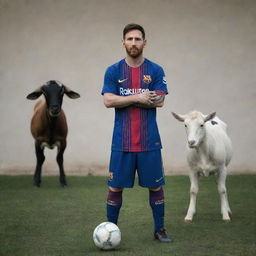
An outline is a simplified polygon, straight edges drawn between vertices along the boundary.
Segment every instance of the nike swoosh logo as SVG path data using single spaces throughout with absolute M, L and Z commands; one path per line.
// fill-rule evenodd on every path
M 127 77 L 126 79 L 125 79 L 120 80 L 119 78 L 118 83 L 122 83 L 128 79 Z
M 158 182 L 162 180 L 164 178 L 162 177 L 159 179 L 154 180 L 157 182 Z

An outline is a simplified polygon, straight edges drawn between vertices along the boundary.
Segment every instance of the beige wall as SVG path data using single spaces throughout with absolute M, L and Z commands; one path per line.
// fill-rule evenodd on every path
M 256 69 L 256 1 L 252 0 L 134 0 L 127 1 L 117 0 L 15 0 L 11 1 L 0 0 L 0 99 L 1 113 L 0 138 L 1 142 L 0 153 L 0 173 L 32 173 L 35 165 L 34 145 L 29 129 L 34 102 L 26 100 L 25 96 L 38 86 L 51 79 L 57 79 L 79 92 L 82 97 L 76 101 L 65 97 L 63 107 L 66 112 L 69 125 L 68 147 L 65 153 L 65 164 L 67 173 L 79 172 L 83 174 L 93 171 L 107 171 L 113 125 L 114 111 L 103 106 L 101 92 L 104 72 L 107 66 L 121 59 L 125 55 L 121 45 L 121 33 L 125 24 L 136 21 L 145 27 L 148 43 L 145 53 L 146 57 L 160 64 L 164 67 L 168 81 L 170 93 L 166 98 L 166 106 L 158 111 L 158 121 L 164 147 L 163 154 L 165 168 L 168 173 L 181 173 L 187 170 L 185 158 L 185 134 L 183 126 L 171 117 L 171 111 L 182 113 L 195 109 L 208 113 L 214 111 L 229 125 L 229 131 L 234 147 L 234 155 L 230 168 L 233 172 L 242 171 L 254 172 L 256 168 L 255 145 Z M 56 151 L 46 151 L 45 173 L 57 173 L 55 158 Z

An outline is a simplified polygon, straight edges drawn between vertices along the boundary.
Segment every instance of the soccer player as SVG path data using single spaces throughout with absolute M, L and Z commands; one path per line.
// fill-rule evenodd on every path
M 145 33 L 143 27 L 137 24 L 128 24 L 123 31 L 123 38 L 122 42 L 126 52 L 126 58 L 108 67 L 105 73 L 104 82 L 102 93 L 104 96 L 104 103 L 107 108 L 115 108 L 115 116 L 111 156 L 109 169 L 107 205 L 107 215 L 108 221 L 117 224 L 119 213 L 122 203 L 122 192 L 124 188 L 131 188 L 134 184 L 135 173 L 138 172 L 139 182 L 140 186 L 149 188 L 149 202 L 152 209 L 154 224 L 154 238 L 162 242 L 170 242 L 171 238 L 168 237 L 164 228 L 164 192 L 162 186 L 164 183 L 164 176 L 161 152 L 162 147 L 157 125 L 156 120 L 156 108 L 164 106 L 164 98 L 167 93 L 167 86 L 164 71 L 160 66 L 143 57 L 143 50 L 146 45 Z

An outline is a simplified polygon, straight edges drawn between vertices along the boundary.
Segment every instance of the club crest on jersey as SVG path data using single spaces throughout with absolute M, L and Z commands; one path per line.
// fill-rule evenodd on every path
M 113 180 L 113 172 L 109 172 L 109 175 L 108 180 L 111 181 Z
M 144 75 L 143 78 L 143 82 L 148 84 L 151 83 L 152 80 L 150 75 Z

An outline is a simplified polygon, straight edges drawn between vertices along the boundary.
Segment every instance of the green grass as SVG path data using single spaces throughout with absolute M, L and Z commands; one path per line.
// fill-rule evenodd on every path
M 116 251 L 100 251 L 93 245 L 92 234 L 95 227 L 105 220 L 105 203 L 107 188 L 105 183 L 106 177 L 89 176 L 85 177 L 67 177 L 69 185 L 66 189 L 60 188 L 57 177 L 42 177 L 42 187 L 39 189 L 32 186 L 32 176 L 0 176 L 0 256 L 82 256 L 104 255 L 113 256 L 168 255 L 197 256 L 220 255 L 245 256 L 256 255 L 256 227 L 255 223 L 256 215 L 256 206 L 255 202 L 256 190 L 256 175 L 228 176 L 227 184 L 230 205 L 233 213 L 232 223 L 225 223 L 221 220 L 219 200 L 214 177 L 200 179 L 200 191 L 198 196 L 197 213 L 192 224 L 188 224 L 183 222 L 188 205 L 189 197 L 189 177 L 175 176 L 166 178 L 165 194 L 166 200 L 166 216 L 165 221 L 168 234 L 174 238 L 174 242 L 169 244 L 161 244 L 157 241 L 152 241 L 152 221 L 151 210 L 148 204 L 148 191 L 135 185 L 133 189 L 124 190 L 123 205 L 118 223 L 122 233 L 122 242 Z

